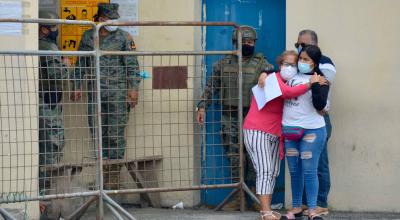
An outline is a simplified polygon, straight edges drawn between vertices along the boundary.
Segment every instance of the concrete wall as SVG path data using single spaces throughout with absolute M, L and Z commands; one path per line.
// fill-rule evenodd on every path
M 139 61 L 141 68 L 150 74 L 150 79 L 143 80 L 140 88 L 139 103 L 130 113 L 127 131 L 127 151 L 126 158 L 130 159 L 158 155 L 163 157 L 162 162 L 157 165 L 157 175 L 160 187 L 185 187 L 199 184 L 199 170 L 194 168 L 199 166 L 197 159 L 200 155 L 194 147 L 194 140 L 193 113 L 194 107 L 193 98 L 194 78 L 196 74 L 200 74 L 200 63 L 195 57 L 187 56 L 180 57 L 174 56 L 140 56 Z M 138 36 L 133 36 L 138 51 L 191 51 L 200 48 L 200 27 L 140 27 Z M 86 97 L 80 102 L 72 104 L 68 99 L 68 91 L 64 97 L 65 106 L 64 110 L 66 131 L 65 162 L 75 161 L 79 162 L 83 161 L 93 160 L 93 153 L 89 130 L 87 125 L 86 108 Z M 139 21 L 201 21 L 201 1 L 172 0 L 174 1 L 147 0 L 139 2 Z M 188 65 L 188 89 L 152 90 L 152 66 L 173 66 L 176 65 Z M 197 205 L 200 200 L 199 191 L 186 191 L 188 192 L 161 193 L 161 205 L 166 206 L 171 206 L 183 200 L 185 206 Z M 86 168 L 75 184 L 86 185 L 94 182 L 95 170 Z M 121 175 L 124 188 L 135 188 L 133 181 L 124 169 Z M 119 196 L 118 200 L 123 202 L 134 203 L 138 202 L 138 195 L 130 195 L 128 196 Z
M 128 138 L 127 158 L 157 155 L 161 154 L 163 158 L 162 163 L 156 166 L 161 170 L 158 174 L 158 180 L 161 181 L 160 187 L 177 187 L 197 185 L 199 180 L 199 171 L 193 168 L 199 165 L 197 158 L 200 154 L 195 150 L 193 137 L 194 129 L 192 125 L 193 115 L 193 81 L 195 74 L 200 74 L 200 62 L 194 57 L 164 57 L 163 59 L 147 57 L 142 57 L 138 60 L 152 76 L 152 66 L 182 65 L 182 62 L 188 66 L 188 88 L 177 90 L 153 90 L 151 78 L 143 81 L 141 85 L 140 103 L 131 113 L 127 134 Z M 72 162 L 93 161 L 93 152 L 86 114 L 86 96 L 79 103 L 72 103 L 69 99 L 69 88 L 65 87 L 64 99 L 65 133 L 66 141 L 64 162 Z M 194 50 L 200 48 L 200 28 L 186 27 L 148 27 L 139 29 L 139 35 L 134 38 L 139 51 L 160 50 Z M 170 21 L 188 21 L 201 20 L 201 1 L 174 0 L 174 2 L 154 0 L 147 1 L 139 1 L 139 19 L 143 21 L 157 20 Z M 15 167 L 23 160 L 31 162 L 25 174 L 30 173 L 29 182 L 19 181 L 9 183 L 10 191 L 23 191 L 22 187 L 29 187 L 31 195 L 37 195 L 37 184 L 35 180 L 37 176 L 37 157 L 31 158 L 31 154 L 37 155 L 37 134 L 35 130 L 37 121 L 33 120 L 29 126 L 35 131 L 29 136 L 15 135 L 6 139 L 3 131 L 2 138 L 2 143 L 12 140 L 17 140 L 17 136 L 32 140 L 32 145 L 29 149 L 29 158 L 19 158 L 12 163 L 9 157 L 3 163 Z M 0 36 L 0 42 L 1 49 L 11 49 L 32 50 L 37 49 L 37 26 L 25 26 L 23 36 L 17 38 Z M 200 200 L 199 191 L 186 191 L 188 192 L 161 193 L 162 206 L 170 206 L 182 200 L 185 206 L 197 205 Z M 80 175 L 73 179 L 73 189 L 64 192 L 74 192 L 86 191 L 85 186 L 95 183 L 95 169 L 85 168 Z M 36 90 L 35 80 L 32 78 L 27 88 L 31 88 L 33 97 L 28 96 L 21 98 L 22 102 L 31 102 L 30 118 L 37 119 L 36 104 L 32 104 L 32 100 L 36 100 Z M 38 2 L 26 1 L 24 5 L 24 17 L 37 17 L 38 7 Z M 8 117 L 15 117 L 14 110 L 2 109 L 2 126 L 8 125 L 10 129 L 23 123 L 16 122 L 12 125 L 6 124 Z M 28 203 L 27 210 L 30 218 L 34 219 L 38 218 L 38 202 Z M 138 202 L 138 195 L 119 197 L 125 202 Z M 2 94 L 1 101 L 4 106 L 18 104 L 5 102 L 7 99 L 6 94 Z M 17 152 L 26 152 L 26 143 L 21 142 Z M 124 170 L 120 178 L 127 181 L 132 182 L 128 177 L 128 173 Z M 13 92 L 4 85 L 9 82 L 3 80 L 0 86 L 8 92 Z M 2 179 L 9 175 L 9 167 L 7 172 L 2 169 Z M 36 66 L 37 60 L 35 59 L 25 66 Z M 131 184 L 125 184 L 125 188 L 136 187 Z M 14 45 L 7 43 L 12 41 L 17 43 Z M 184 155 L 182 160 L 176 155 Z M 28 75 L 33 77 L 37 79 L 37 75 Z M 37 74 L 37 70 L 31 73 L 29 74 Z M 14 109 L 18 115 L 19 109 Z M 25 208 L 23 203 L 20 208 Z M 16 88 L 19 92 L 22 88 Z M 77 205 L 82 201 L 76 201 Z M 12 208 L 17 207 L 13 203 Z M 6 75 L 1 71 L 2 76 Z
M 162 155 L 163 159 L 159 167 L 160 171 L 158 177 L 162 187 L 185 187 L 199 184 L 198 172 L 195 168 L 201 164 L 195 162 L 199 154 L 195 153 L 194 143 L 193 110 L 193 99 L 194 77 L 199 73 L 199 64 L 194 56 L 174 56 L 154 57 L 149 56 L 140 58 L 140 63 L 152 76 L 152 66 L 163 66 L 188 65 L 188 89 L 152 90 L 152 79 L 145 79 L 142 84 L 143 92 L 140 96 L 140 102 L 131 115 L 130 122 L 132 126 L 128 128 L 128 146 L 133 147 L 128 150 L 128 158 L 156 155 Z M 200 46 L 200 41 L 195 39 L 200 33 L 200 27 L 140 27 L 138 36 L 134 38 L 138 51 L 192 51 Z M 139 21 L 200 21 L 200 1 L 175 0 L 171 1 L 149 0 L 151 1 L 139 1 Z M 161 193 L 162 206 L 171 206 L 183 200 L 185 206 L 198 205 L 199 199 L 199 191 L 189 191 L 185 192 Z
M 334 128 L 329 147 L 331 165 L 332 187 L 329 203 L 331 208 L 339 210 L 370 211 L 400 211 L 396 203 L 400 194 L 398 188 L 399 178 L 396 174 L 399 167 L 400 152 L 398 148 L 399 112 L 400 102 L 396 101 L 399 93 L 395 85 L 400 83 L 396 71 L 400 56 L 397 47 L 400 31 L 400 21 L 397 10 L 400 6 L 400 2 L 396 0 L 371 1 L 355 0 L 348 1 L 308 0 L 297 1 L 289 0 L 287 4 L 287 48 L 292 49 L 299 30 L 306 28 L 314 29 L 319 34 L 321 50 L 335 61 L 338 72 L 333 89 L 332 109 L 331 114 Z M 151 79 L 143 81 L 142 88 L 146 91 L 140 95 L 140 104 L 132 112 L 128 131 L 129 141 L 128 158 L 161 154 L 166 158 L 159 167 L 169 173 L 158 177 L 164 182 L 163 186 L 178 186 L 174 182 L 184 175 L 190 176 L 187 181 L 177 183 L 183 186 L 192 184 L 197 174 L 193 166 L 197 166 L 193 143 L 193 127 L 188 126 L 193 116 L 189 109 L 194 106 L 190 100 L 193 95 L 193 81 L 188 81 L 189 88 L 184 90 L 152 90 Z M 144 27 L 139 29 L 139 36 L 135 37 L 138 50 L 192 50 L 200 47 L 199 28 L 154 28 Z M 139 20 L 145 21 L 156 20 L 200 20 L 201 5 L 199 0 L 192 1 L 180 0 L 147 0 L 139 2 Z M 74 127 L 82 125 L 83 129 L 67 130 L 65 136 L 74 138 L 85 137 L 85 141 L 68 142 L 66 148 L 66 161 L 76 160 L 76 155 L 89 157 L 90 142 L 86 119 L 69 118 L 65 123 Z M 23 37 L 10 37 L 0 36 L 0 45 L 2 49 L 37 49 L 37 28 L 33 26 L 24 25 Z M 196 205 L 199 200 L 198 192 L 162 193 L 162 205 L 169 206 L 181 200 L 187 205 Z M 36 1 L 24 1 L 24 17 L 36 17 L 38 9 Z M 85 114 L 84 99 L 80 105 L 66 105 L 65 114 Z M 173 58 L 167 63 L 141 58 L 140 63 L 149 65 L 145 69 L 151 73 L 151 65 L 163 65 L 176 64 L 177 60 Z M 161 133 L 174 135 L 170 140 L 157 139 L 160 131 L 159 127 L 144 125 L 167 119 L 162 123 Z M 38 216 L 37 202 L 28 203 L 28 212 L 31 219 Z M 177 120 L 187 125 L 184 131 L 171 123 Z M 287 205 L 290 205 L 290 179 L 287 177 Z M 175 154 L 188 156 L 182 161 L 170 159 Z M 38 158 L 25 158 L 34 167 Z M 197 73 L 196 67 L 188 69 L 190 77 Z M 36 181 L 24 185 L 36 189 Z M 184 144 L 182 148 L 175 145 L 175 139 Z M 174 114 L 172 110 L 184 111 L 184 115 Z M 175 99 L 175 104 L 158 105 Z M 18 189 L 25 190 L 18 185 L 24 182 L 20 181 L 14 186 Z M 196 60 L 189 58 L 186 63 L 193 64 Z M 22 103 L 28 102 L 29 96 L 21 99 Z M 33 143 L 37 134 L 30 134 Z M 2 126 L 17 126 L 4 123 L 2 119 Z M 1 109 L 2 118 L 8 115 Z M 32 169 L 32 176 L 36 176 L 36 169 Z M 5 103 L 6 98 L 2 95 L 1 102 Z M 14 114 L 23 113 L 16 108 Z M 32 155 L 37 147 L 32 146 Z M 146 99 L 151 104 L 145 106 Z M 32 108 L 31 115 L 37 113 Z M 156 109 L 160 109 L 159 113 L 154 113 Z M 6 140 L 3 132 L 2 141 Z M 8 44 L 11 40 L 17 43 Z M 1 88 L 5 88 L 3 80 Z M 28 126 L 35 126 L 34 122 Z
M 0 63 L 0 102 L 1 109 L 0 112 L 0 127 L 1 132 L 0 140 L 1 146 L 0 167 L 0 188 L 3 197 L 16 198 L 26 198 L 38 196 L 37 187 L 38 164 L 37 125 L 37 96 L 36 88 L 37 70 L 31 67 L 37 66 L 37 59 L 35 58 L 20 56 L 2 56 Z M 36 50 L 38 46 L 37 43 L 37 25 L 29 24 L 22 25 L 22 34 L 15 36 L 0 35 L 0 50 Z M 2 204 L 1 207 L 13 210 L 13 215 L 22 220 L 24 213 L 31 219 L 38 219 L 39 215 L 39 209 L 38 202 L 30 202 L 26 203 Z M 22 16 L 25 18 L 32 18 L 37 17 L 38 10 L 37 5 L 37 0 L 31 1 L 22 1 Z
M 337 74 L 333 88 L 333 94 L 331 116 L 333 124 L 333 131 L 329 146 L 329 150 L 332 185 L 329 201 L 329 206 L 336 210 L 373 211 L 391 211 L 400 212 L 400 208 L 397 204 L 400 196 L 398 171 L 400 158 L 399 138 L 400 106 L 398 85 L 400 81 L 398 74 L 400 56 L 398 42 L 400 38 L 400 16 L 398 12 L 400 2 L 396 0 L 366 1 L 362 0 L 305 0 L 299 1 L 287 0 L 287 36 L 286 41 L 288 49 L 294 49 L 293 45 L 297 39 L 298 31 L 306 28 L 315 30 L 319 34 L 321 51 L 333 59 L 337 68 Z M 288 193 L 286 199 L 287 205 L 291 206 L 290 189 L 290 178 L 286 177 L 286 188 Z

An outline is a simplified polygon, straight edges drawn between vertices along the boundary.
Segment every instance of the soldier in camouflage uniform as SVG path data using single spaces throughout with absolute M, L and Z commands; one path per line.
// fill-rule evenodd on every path
M 221 132 L 224 146 L 231 164 L 231 175 L 234 182 L 239 181 L 239 137 L 240 131 L 238 115 L 238 64 L 238 57 L 233 55 L 229 55 L 224 58 L 216 62 L 213 66 L 213 75 L 208 79 L 203 96 L 204 100 L 199 102 L 197 106 L 197 113 L 196 120 L 200 123 L 204 123 L 205 110 L 211 103 L 213 98 L 218 94 L 221 100 L 223 109 L 221 122 L 222 126 Z M 267 61 L 262 53 L 254 53 L 254 47 L 257 36 L 255 29 L 248 26 L 241 26 L 240 28 L 242 35 L 242 53 L 243 57 L 242 70 L 243 82 L 242 87 L 243 113 L 243 117 L 246 115 L 249 109 L 251 97 L 251 88 L 257 83 L 259 75 L 264 71 L 270 71 L 274 67 Z M 255 171 L 246 171 L 246 179 L 251 180 L 255 179 Z M 235 29 L 232 37 L 234 45 L 237 45 L 237 33 Z M 253 169 L 250 164 L 246 169 Z
M 136 56 L 122 56 L 108 55 L 100 57 L 100 85 L 101 107 L 103 159 L 123 159 L 125 154 L 126 141 L 125 134 L 128 118 L 129 108 L 137 105 L 139 84 L 141 79 L 139 73 L 139 64 Z M 94 58 L 86 57 L 81 57 L 78 61 L 77 67 L 75 71 L 75 91 L 72 95 L 72 100 L 79 100 L 81 96 L 81 81 L 85 76 L 88 80 L 88 108 L 89 124 L 93 136 L 96 123 L 96 110 L 97 106 L 95 78 Z M 99 31 L 100 41 L 100 49 L 107 51 L 131 51 L 135 50 L 135 45 L 133 40 L 129 33 L 120 29 L 115 26 L 105 26 Z M 118 9 L 118 4 L 112 3 L 100 3 L 98 6 L 98 13 L 95 17 L 95 21 L 104 22 L 110 20 L 119 18 Z M 90 51 L 94 50 L 93 30 L 89 30 L 84 33 L 79 46 L 79 51 Z M 119 170 L 119 168 L 112 167 L 111 170 Z M 108 177 L 105 174 L 105 183 Z
M 63 110 L 61 101 L 63 89 L 63 80 L 68 79 L 68 70 L 65 66 L 69 63 L 63 61 L 60 56 L 41 56 L 39 64 L 39 162 L 41 169 L 39 173 L 40 180 L 39 183 L 40 190 L 43 190 L 45 185 L 49 181 L 46 177 L 46 172 L 43 170 L 46 165 L 59 163 L 63 156 L 64 140 L 64 129 Z M 39 24 L 39 50 L 47 50 L 58 51 L 59 49 L 56 43 L 58 32 L 58 25 Z M 58 19 L 57 15 L 48 11 L 39 11 L 39 18 Z
M 51 194 L 51 181 L 52 174 L 46 171 L 46 165 L 57 164 L 63 159 L 64 139 L 64 127 L 62 99 L 63 85 L 63 81 L 69 78 L 68 70 L 69 62 L 66 58 L 63 59 L 59 56 L 41 56 L 39 64 L 39 164 L 40 168 L 39 173 L 39 186 L 40 194 Z M 56 42 L 58 34 L 58 25 L 39 24 L 39 50 L 47 50 L 58 51 L 59 49 Z M 40 201 L 41 215 L 40 219 L 55 219 L 57 214 L 51 212 L 51 202 L 45 201 Z M 49 19 L 58 19 L 58 15 L 49 11 L 39 11 L 39 17 Z

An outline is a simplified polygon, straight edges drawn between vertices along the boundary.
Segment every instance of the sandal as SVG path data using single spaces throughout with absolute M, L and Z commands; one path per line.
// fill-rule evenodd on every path
M 281 214 L 277 212 L 273 211 L 260 211 L 260 219 L 263 220 L 277 220 L 281 219 Z
M 287 214 L 281 217 L 281 220 L 294 220 L 298 218 L 302 218 L 303 214 L 302 215 L 302 211 L 298 212 L 299 213 L 294 213 L 289 211 L 288 213 L 287 211 Z
M 322 218 L 321 215 L 314 213 L 316 214 L 312 214 L 307 218 L 310 220 L 324 220 L 323 216 Z

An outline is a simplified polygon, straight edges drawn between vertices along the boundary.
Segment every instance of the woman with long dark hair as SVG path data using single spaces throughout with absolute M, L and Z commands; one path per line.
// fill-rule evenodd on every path
M 312 80 L 303 83 L 303 84 L 293 87 L 288 86 L 285 82 L 297 74 L 297 62 L 298 56 L 295 51 L 284 51 L 277 61 L 280 71 L 276 72 L 276 76 L 282 95 L 268 102 L 262 109 L 258 109 L 256 101 L 253 96 L 249 111 L 244 121 L 243 128 L 245 146 L 250 157 L 256 172 L 256 193 L 260 201 L 260 214 L 262 220 L 273 220 L 280 219 L 281 214 L 271 210 L 271 201 L 276 179 L 280 170 L 280 159 L 283 159 L 283 147 L 280 143 L 284 99 L 290 99 L 303 94 L 309 90 Z M 268 74 L 262 73 L 259 79 L 259 85 L 262 86 Z
M 284 105 L 282 125 L 283 124 L 282 132 L 285 139 L 284 146 L 291 179 L 292 199 L 293 197 L 292 205 L 293 209 L 288 212 L 282 219 L 294 219 L 302 214 L 302 194 L 305 187 L 307 201 L 307 205 L 309 209 L 309 219 L 322 219 L 322 217 L 318 216 L 315 211 L 317 205 L 318 183 L 317 168 L 320 155 L 326 140 L 326 135 L 325 122 L 323 117 L 319 112 L 326 106 L 328 95 L 329 85 L 321 85 L 315 82 L 311 86 L 311 90 L 296 98 L 286 100 Z M 316 46 L 310 45 L 303 48 L 299 54 L 298 67 L 299 73 L 287 82 L 291 86 L 295 86 L 309 81 L 311 77 L 322 77 L 323 73 L 319 70 L 318 65 L 322 55 L 320 49 Z

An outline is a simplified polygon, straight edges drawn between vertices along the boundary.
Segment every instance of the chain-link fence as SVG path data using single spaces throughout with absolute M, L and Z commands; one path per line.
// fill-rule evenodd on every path
M 198 190 L 220 188 L 235 188 L 232 194 L 239 192 L 243 200 L 243 189 L 248 190 L 243 181 L 243 147 L 241 141 L 242 108 L 241 97 L 241 38 L 239 37 L 238 50 L 226 51 L 158 51 L 134 50 L 134 45 L 131 41 L 111 35 L 102 35 L 103 25 L 134 26 L 146 26 L 168 28 L 183 26 L 194 29 L 209 26 L 223 26 L 236 28 L 236 24 L 228 23 L 173 22 L 112 22 L 96 24 L 91 22 L 37 19 L 25 20 L 4 20 L 0 22 L 90 25 L 94 28 L 86 42 L 82 40 L 79 51 L 0 51 L 0 103 L 1 107 L 0 204 L 42 200 L 57 206 L 63 206 L 65 211 L 58 211 L 56 215 L 71 219 L 79 218 L 94 201 L 98 201 L 98 216 L 103 216 L 103 200 L 115 215 L 120 212 L 129 219 L 135 219 L 116 203 L 148 205 L 155 207 L 169 206 L 183 199 L 194 206 L 200 202 Z M 228 60 L 237 63 L 222 70 L 215 61 Z M 63 202 L 65 198 L 70 202 Z

